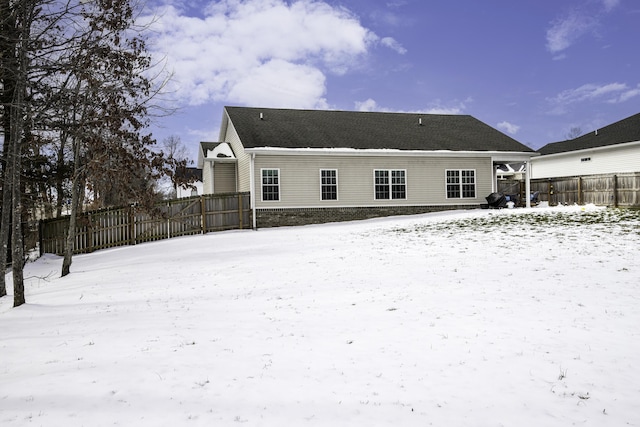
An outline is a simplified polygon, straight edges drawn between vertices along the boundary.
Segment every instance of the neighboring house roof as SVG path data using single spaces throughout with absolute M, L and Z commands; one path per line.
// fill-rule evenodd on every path
M 275 147 L 280 148 L 327 148 L 384 149 L 434 151 L 440 150 L 457 151 L 479 151 L 534 152 L 530 148 L 469 115 L 443 115 L 412 113 L 357 112 L 324 110 L 301 110 L 237 107 L 224 107 L 245 148 Z
M 522 162 L 516 162 L 518 163 L 502 164 L 498 164 L 496 169 L 502 174 L 509 173 L 522 173 L 526 171 L 526 164 Z
M 203 179 L 202 170 L 194 167 L 185 167 L 183 168 L 177 168 L 175 174 L 176 178 L 186 182 L 191 180 L 196 181 L 202 181 Z
M 624 143 L 640 141 L 640 113 L 634 115 L 592 132 L 586 134 L 574 139 L 547 144 L 537 151 L 543 155 L 556 154 L 565 152 L 582 150 L 614 145 Z

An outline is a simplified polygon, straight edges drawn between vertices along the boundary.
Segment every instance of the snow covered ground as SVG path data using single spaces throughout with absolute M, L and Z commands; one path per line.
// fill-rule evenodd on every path
M 617 426 L 640 426 L 640 213 L 585 207 L 452 212 L 325 225 L 217 233 L 114 249 L 75 257 L 70 277 L 60 278 L 61 258 L 47 255 L 26 268 L 27 305 L 12 310 L 12 297 L 0 298 L 0 426 L 300 426 Z

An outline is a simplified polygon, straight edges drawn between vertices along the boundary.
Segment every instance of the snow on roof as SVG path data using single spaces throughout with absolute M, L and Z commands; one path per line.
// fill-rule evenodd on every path
M 207 150 L 207 155 L 205 156 L 209 159 L 216 158 L 222 158 L 235 159 L 235 155 L 234 155 L 233 151 L 228 143 L 222 142 L 216 146 L 212 149 Z

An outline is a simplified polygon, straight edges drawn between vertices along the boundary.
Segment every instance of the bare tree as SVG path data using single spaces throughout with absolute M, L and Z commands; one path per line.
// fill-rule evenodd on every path
M 580 127 L 572 127 L 566 135 L 566 139 L 569 140 L 574 139 L 582 135 L 582 131 Z
M 4 140 L 3 147 L 4 161 L 2 221 L 0 225 L 0 239 L 2 239 L 2 248 L 0 256 L 2 283 L 0 291 L 6 295 L 6 286 L 4 282 L 4 271 L 8 249 L 6 245 L 10 234 L 11 240 L 12 265 L 14 294 L 14 308 L 25 303 L 23 269 L 24 261 L 22 225 L 22 194 L 21 190 L 22 164 L 22 156 L 27 135 L 27 120 L 30 115 L 27 101 L 28 79 L 30 64 L 29 50 L 32 48 L 31 27 L 40 11 L 35 0 L 24 0 L 13 2 L 2 0 L 0 7 L 2 14 L 2 24 L 0 28 L 0 51 L 2 59 L 1 69 L 3 118 L 2 123 Z
M 155 148 L 155 141 L 143 131 L 148 124 L 147 111 L 150 101 L 161 87 L 144 76 L 151 63 L 140 30 L 134 27 L 134 11 L 131 0 L 70 0 L 64 3 L 53 0 L 0 0 L 0 129 L 3 142 L 2 171 L 2 211 L 0 233 L 0 296 L 6 294 L 4 275 L 10 234 L 14 276 L 14 306 L 24 303 L 22 270 L 24 261 L 21 227 L 25 201 L 55 197 L 57 214 L 62 214 L 62 201 L 71 198 L 71 217 L 62 271 L 63 276 L 69 273 L 75 241 L 75 222 L 82 211 L 87 189 L 91 190 L 101 205 L 130 201 L 149 206 L 154 197 L 150 183 L 164 174 L 172 174 L 177 162 Z
M 69 133 L 73 150 L 73 166 L 71 220 L 68 232 L 62 271 L 63 276 L 69 274 L 75 239 L 75 220 L 81 211 L 85 188 L 92 190 L 96 202 L 103 206 L 110 206 L 134 202 L 140 205 L 150 207 L 156 199 L 152 183 L 164 175 L 171 175 L 178 162 L 157 148 L 155 140 L 144 131 L 148 124 L 147 106 L 157 93 L 152 82 L 144 75 L 151 65 L 144 40 L 135 28 L 133 10 L 129 0 L 96 0 L 83 11 L 83 16 L 88 24 L 88 31 L 78 38 L 78 44 L 70 59 L 70 63 L 79 65 L 70 68 L 69 72 L 75 85 L 72 92 L 73 105 L 68 105 Z
M 186 147 L 179 136 L 175 135 L 170 135 L 162 141 L 161 148 L 166 154 L 168 158 L 174 159 L 178 161 L 184 161 L 188 162 L 188 152 Z

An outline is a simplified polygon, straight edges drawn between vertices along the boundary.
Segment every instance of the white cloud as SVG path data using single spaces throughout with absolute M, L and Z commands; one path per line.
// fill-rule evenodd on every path
M 568 48 L 579 38 L 593 29 L 597 26 L 597 20 L 589 16 L 574 12 L 562 19 L 556 20 L 548 30 L 546 34 L 547 44 L 547 49 L 552 53 L 558 53 Z
M 610 103 L 620 103 L 628 101 L 630 99 L 640 96 L 640 84 L 634 88 L 631 88 L 627 90 L 624 90 L 620 95 L 615 98 L 609 100 Z
M 463 114 L 467 107 L 467 104 L 473 102 L 473 99 L 470 97 L 462 101 L 455 100 L 448 103 L 448 105 L 443 105 L 440 99 L 432 102 L 424 112 L 430 114 L 453 114 L 451 115 Z
M 229 91 L 228 98 L 245 105 L 257 105 L 262 106 L 266 105 L 277 108 L 328 108 L 323 96 L 325 92 L 325 76 L 316 68 L 304 65 L 294 64 L 280 59 L 272 60 L 252 69 L 237 80 L 234 85 Z
M 166 58 L 167 68 L 173 72 L 174 78 L 169 87 L 179 102 L 191 105 L 198 105 L 213 101 L 269 106 L 306 107 L 321 107 L 325 105 L 326 73 L 342 74 L 358 66 L 362 58 L 380 39 L 368 29 L 362 26 L 356 17 L 346 10 L 317 0 L 302 0 L 291 2 L 283 0 L 223 0 L 210 4 L 202 18 L 186 16 L 173 6 L 167 6 L 151 25 L 153 33 L 149 48 L 156 58 Z M 391 39 L 382 44 L 397 50 L 403 48 Z
M 365 112 L 369 112 L 378 111 L 383 112 L 388 111 L 379 106 L 378 105 L 376 101 L 370 98 L 366 100 L 361 102 L 356 101 L 355 104 L 355 109 L 358 111 Z
M 497 127 L 498 129 L 503 131 L 512 135 L 514 135 L 520 130 L 520 126 L 507 122 L 508 121 L 504 121 L 499 123 L 498 122 Z
M 603 1 L 603 5 L 605 9 L 606 12 L 609 12 L 619 5 L 620 1 L 621 0 L 601 0 Z
M 620 0 L 601 0 L 597 2 L 586 2 L 581 6 L 571 11 L 567 15 L 552 22 L 546 33 L 547 48 L 554 56 L 554 60 L 564 59 L 566 55 L 554 55 L 563 51 L 571 46 L 586 34 L 595 33 L 606 15 L 619 5 Z
M 407 51 L 400 43 L 393 38 L 389 37 L 385 37 L 380 40 L 380 41 L 382 45 L 387 47 L 395 51 L 400 54 L 405 54 Z
M 462 114 L 466 108 L 466 104 L 472 102 L 473 98 L 468 98 L 464 101 L 452 101 L 449 106 L 442 105 L 441 101 L 438 100 L 430 104 L 427 108 L 412 110 L 396 110 L 380 106 L 374 99 L 370 98 L 364 101 L 355 103 L 355 109 L 358 111 L 372 112 L 370 111 L 385 112 L 412 113 L 435 114 L 446 114 L 455 115 Z
M 627 85 L 622 83 L 611 83 L 603 85 L 586 84 L 574 89 L 565 90 L 554 97 L 548 99 L 551 103 L 561 105 L 567 105 L 579 102 L 587 101 L 605 97 L 610 97 L 606 100 L 615 99 L 623 94 L 628 93 L 629 89 Z

